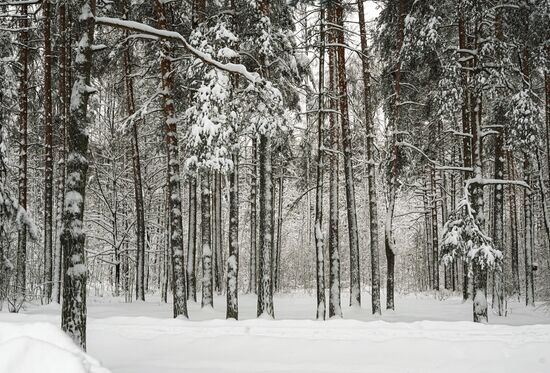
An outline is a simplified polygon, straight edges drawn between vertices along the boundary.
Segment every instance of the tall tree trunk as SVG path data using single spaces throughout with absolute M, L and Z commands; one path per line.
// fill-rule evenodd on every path
M 20 208 L 27 209 L 27 186 L 28 132 L 28 75 L 29 71 L 28 62 L 28 50 L 29 36 L 28 29 L 29 25 L 27 5 L 21 5 L 20 31 L 20 41 L 21 47 L 19 57 L 20 72 L 19 77 L 19 172 L 18 201 Z M 19 228 L 18 233 L 14 298 L 10 311 L 14 312 L 18 312 L 25 300 L 26 286 L 27 237 L 27 226 L 24 224 Z
M 212 255 L 211 232 L 211 202 L 210 179 L 209 173 L 206 170 L 201 173 L 201 238 L 202 248 L 202 292 L 201 307 L 213 307 L 213 288 L 214 284 Z
M 66 156 L 66 131 L 70 100 L 69 96 L 70 90 L 69 72 L 67 47 L 69 38 L 66 22 L 66 7 L 64 2 L 60 2 L 58 9 L 59 55 L 58 107 L 59 139 L 60 139 L 59 152 L 57 189 L 56 234 L 55 251 L 53 257 L 53 277 L 52 300 L 60 304 L 61 303 L 62 271 L 63 264 L 61 246 L 61 234 L 63 223 L 62 219 L 64 203 L 63 202 L 65 190 L 65 178 L 66 174 L 65 170 Z
M 534 245 L 533 198 L 531 189 L 525 188 L 524 193 L 524 225 L 525 229 L 524 246 L 525 281 L 525 297 L 527 306 L 534 306 L 534 293 L 533 270 L 533 247 Z M 526 152 L 524 155 L 524 179 L 529 186 L 531 182 L 531 172 L 530 157 Z
M 249 292 L 256 293 L 257 295 L 257 276 L 258 270 L 257 249 L 257 178 L 258 168 L 257 164 L 258 160 L 257 151 L 257 135 L 252 135 L 252 166 L 250 186 L 250 252 L 249 275 Z
M 510 241 L 511 259 L 512 281 L 512 294 L 519 299 L 520 295 L 519 259 L 519 253 L 518 222 L 516 200 L 516 189 L 512 184 L 509 188 L 510 219 Z M 507 150 L 507 161 L 508 177 L 512 180 L 516 180 L 517 176 L 516 177 L 515 167 L 512 150 Z
M 463 60 L 461 61 L 462 71 L 462 87 L 464 92 L 461 109 L 462 123 L 462 132 L 465 134 L 470 134 L 471 130 L 470 115 L 469 110 L 471 107 L 471 97 L 469 89 L 469 72 L 470 62 Z M 465 14 L 466 1 L 460 0 L 458 7 L 458 14 L 459 18 L 458 22 L 459 42 L 459 47 L 462 51 L 468 48 L 466 27 Z M 465 135 L 463 138 L 463 165 L 466 169 L 472 167 L 472 140 L 470 136 Z M 465 302 L 469 297 L 469 266 L 464 260 L 463 267 L 463 299 Z M 466 172 L 465 177 L 466 179 L 471 176 L 471 172 Z
M 260 206 L 259 217 L 260 221 L 259 228 L 259 242 L 258 295 L 257 316 L 265 316 L 274 317 L 273 301 L 272 254 L 272 219 L 271 212 L 273 208 L 272 193 L 271 194 L 272 184 L 272 166 L 271 161 L 272 141 L 270 137 L 264 134 L 260 134 L 260 138 L 258 151 L 259 155 L 259 169 L 260 183 L 259 198 Z
M 344 9 L 342 1 L 340 0 L 336 4 L 336 23 L 339 28 L 337 35 L 338 72 L 339 94 L 339 104 L 341 120 L 342 140 L 342 146 L 344 162 L 344 171 L 346 182 L 346 194 L 347 208 L 348 228 L 350 252 L 350 306 L 360 307 L 361 303 L 361 291 L 359 249 L 358 233 L 353 166 L 352 134 L 349 121 L 348 102 L 345 53 L 344 14 Z
M 385 230 L 385 249 L 387 265 L 387 287 L 386 294 L 387 298 L 386 305 L 386 309 L 395 309 L 394 300 L 394 271 L 395 261 L 394 242 L 392 234 L 393 224 L 393 218 L 397 192 L 398 154 L 397 138 L 395 134 L 399 131 L 400 112 L 401 78 L 401 62 L 400 59 L 396 62 L 393 74 L 394 78 L 394 97 L 392 105 L 392 116 L 390 126 L 392 133 L 390 134 L 391 138 L 391 168 L 388 189 L 388 205 L 386 213 Z M 397 50 L 400 51 L 403 45 L 404 35 L 405 1 L 399 0 L 399 18 L 398 41 Z
M 336 31 L 330 30 L 328 33 L 330 47 L 328 49 L 329 90 L 330 94 L 329 103 L 329 128 L 331 153 L 329 155 L 329 230 L 328 238 L 329 258 L 329 317 L 342 317 L 341 300 L 340 265 L 339 238 L 339 165 L 337 149 L 339 149 L 339 130 L 337 118 L 333 111 L 337 110 L 336 94 L 337 88 L 337 58 L 336 49 L 333 45 L 337 43 L 337 38 Z M 333 3 L 328 3 L 328 23 L 332 24 L 335 23 L 335 7 Z
M 258 150 L 259 156 L 259 241 L 258 292 L 257 315 L 274 318 L 273 295 L 273 247 L 272 243 L 273 237 L 273 221 L 272 176 L 273 172 L 272 167 L 272 141 L 270 134 L 260 133 Z M 270 16 L 270 3 L 266 0 L 259 0 L 259 10 L 264 17 Z M 267 68 L 267 63 L 264 56 L 261 57 L 263 61 L 262 65 Z
M 195 302 L 197 301 L 196 268 L 196 246 L 197 224 L 197 180 L 196 175 L 191 175 L 189 178 L 189 207 L 188 230 L 188 240 L 187 275 L 188 298 Z
M 177 121 L 173 101 L 173 88 L 171 60 L 171 47 L 167 41 L 163 46 L 163 53 L 160 63 L 160 68 L 162 84 L 162 99 L 165 122 L 165 138 L 167 150 L 168 173 L 169 177 L 168 184 L 170 219 L 171 226 L 170 233 L 170 245 L 172 261 L 173 301 L 173 317 L 182 316 L 188 318 L 187 311 L 185 276 L 182 217 L 181 185 L 178 141 L 177 134 Z M 167 30 L 167 22 L 163 2 L 159 0 L 155 0 L 155 5 L 157 17 L 158 29 Z
M 231 318 L 238 319 L 238 279 L 239 257 L 239 243 L 238 239 L 239 227 L 239 159 L 238 148 L 232 153 L 233 168 L 230 172 L 229 177 L 229 230 L 229 254 L 227 262 L 227 282 L 226 286 L 227 298 L 227 305 L 226 318 Z
M 494 189 L 493 200 L 492 228 L 493 232 L 492 236 L 495 247 L 503 252 L 503 258 L 505 258 L 504 252 L 505 248 L 504 243 L 504 190 L 502 184 L 497 184 Z M 504 152 L 503 123 L 505 123 L 505 108 L 501 105 L 497 105 L 495 121 L 499 127 L 496 128 L 497 132 L 495 139 L 494 164 L 494 174 L 496 180 L 504 180 Z M 504 264 L 501 269 L 497 269 L 494 273 L 494 284 L 493 307 L 497 312 L 500 317 L 505 315 L 505 277 Z M 503 40 L 500 12 L 495 19 L 495 28 L 497 40 Z
M 277 292 L 280 287 L 280 261 L 282 246 L 282 230 L 283 218 L 282 214 L 283 208 L 283 197 L 284 185 L 283 168 L 281 164 L 281 174 L 278 181 L 278 191 L 279 189 L 278 198 L 277 214 L 276 229 L 276 238 L 274 255 L 274 287 Z
M 215 227 L 214 231 L 216 246 L 215 244 L 216 253 L 215 257 L 216 261 L 216 289 L 219 295 L 221 294 L 223 289 L 223 279 L 224 275 L 223 264 L 223 243 L 222 236 L 223 238 L 222 219 L 222 181 L 220 172 L 216 171 L 214 174 L 215 182 L 214 198 L 216 202 L 214 211 L 215 221 Z
M 439 253 L 438 230 L 437 200 L 436 183 L 436 173 L 435 168 L 432 167 L 430 172 L 431 190 L 431 218 L 432 244 L 433 254 L 432 258 L 433 280 L 433 289 L 439 292 L 440 288 L 440 282 L 439 259 Z
M 44 23 L 44 164 L 45 168 L 44 179 L 44 280 L 45 287 L 44 298 L 47 304 L 51 301 L 52 294 L 53 274 L 53 189 L 53 120 L 52 116 L 53 112 L 52 101 L 52 79 L 51 81 L 52 67 L 51 34 L 51 5 L 50 0 L 43 1 Z
M 145 228 L 144 205 L 139 147 L 138 122 L 136 119 L 132 119 L 131 150 L 132 148 L 132 165 L 134 184 L 134 194 L 136 214 L 136 241 L 137 245 L 136 266 L 136 299 L 145 301 L 145 275 Z M 134 97 L 130 46 L 127 41 L 124 52 L 125 83 L 126 93 L 127 113 L 130 118 L 135 112 L 135 108 Z M 125 18 L 129 18 L 130 7 L 126 2 Z M 128 38 L 129 33 L 125 34 Z
M 376 184 L 376 169 L 374 140 L 376 136 L 371 105 L 370 67 L 369 60 L 365 19 L 363 1 L 359 0 L 358 6 L 361 46 L 362 71 L 364 90 L 363 94 L 365 115 L 366 133 L 367 138 L 366 142 L 367 164 L 367 177 L 369 201 L 369 228 L 371 259 L 371 279 L 372 309 L 372 314 L 381 314 L 380 289 L 379 247 L 378 236 L 378 206 Z
M 316 318 L 325 320 L 326 315 L 325 286 L 324 261 L 324 238 L 322 221 L 323 215 L 323 191 L 324 173 L 323 140 L 324 114 L 324 102 L 325 86 L 324 81 L 325 59 L 325 9 L 323 4 L 320 8 L 320 32 L 319 63 L 318 85 L 319 99 L 318 127 L 317 158 L 316 199 L 315 208 L 315 235 L 316 257 L 317 303 Z
M 72 89 L 69 120 L 67 130 L 68 155 L 67 160 L 67 175 L 63 217 L 63 232 L 61 238 L 64 263 L 64 281 L 61 323 L 62 328 L 73 340 L 77 344 L 86 350 L 86 293 L 87 271 L 85 255 L 85 235 L 83 228 L 84 206 L 88 164 L 87 156 L 88 144 L 88 129 L 89 120 L 87 113 L 89 97 L 95 91 L 90 86 L 95 22 L 93 15 L 95 5 L 94 1 L 83 0 L 78 3 L 81 13 L 73 23 L 76 35 L 81 35 L 74 60 L 73 69 L 75 73 L 75 82 Z

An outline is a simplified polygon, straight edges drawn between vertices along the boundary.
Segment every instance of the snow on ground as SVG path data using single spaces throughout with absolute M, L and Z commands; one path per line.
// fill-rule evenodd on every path
M 225 297 L 215 297 L 215 309 L 201 310 L 200 305 L 189 303 L 190 321 L 171 318 L 171 304 L 164 304 L 152 295 L 147 302 L 124 303 L 120 298 L 91 298 L 88 307 L 88 353 L 114 373 L 199 372 L 207 373 L 234 372 L 385 372 L 470 372 L 514 372 L 550 373 L 550 315 L 542 308 L 530 309 L 515 302 L 509 303 L 509 317 L 489 316 L 491 326 L 471 323 L 471 303 L 464 303 L 456 297 L 440 300 L 431 295 L 397 297 L 396 312 L 385 312 L 379 319 L 370 315 L 370 299 L 366 293 L 363 298 L 364 309 L 344 308 L 345 320 L 311 321 L 315 311 L 315 296 L 304 294 L 288 294 L 274 297 L 277 321 L 255 319 L 256 297 L 248 295 L 239 297 L 241 321 L 225 321 Z M 6 325 L 19 325 L 28 330 L 46 328 L 44 322 L 59 325 L 59 306 L 52 305 L 44 307 L 30 306 L 21 314 L 0 313 L 0 341 Z M 6 353 L 0 345 L 0 363 Z M 62 368 L 61 372 L 81 372 Z M 1 362 L 0 373 L 14 371 L 3 369 Z M 49 327 L 52 334 L 58 329 Z
M 13 373 L 57 373 L 61 372 L 80 373 L 109 373 L 107 369 L 102 368 L 98 362 L 86 354 L 72 342 L 70 338 L 57 327 L 49 323 L 28 323 L 24 324 L 0 322 L 0 372 Z

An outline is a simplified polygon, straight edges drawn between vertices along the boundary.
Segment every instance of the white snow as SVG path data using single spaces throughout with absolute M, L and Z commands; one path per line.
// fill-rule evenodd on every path
M 363 309 L 342 306 L 344 319 L 314 321 L 316 307 L 314 294 L 275 295 L 275 313 L 277 320 L 256 319 L 256 296 L 240 294 L 239 301 L 240 321 L 225 321 L 225 296 L 216 296 L 214 309 L 201 310 L 200 304 L 189 303 L 190 320 L 172 319 L 172 305 L 160 303 L 157 296 L 148 295 L 148 301 L 125 304 L 122 298 L 91 298 L 88 308 L 88 353 L 98 359 L 114 373 L 189 372 L 217 373 L 230 372 L 391 372 L 448 373 L 515 372 L 546 373 L 550 371 L 550 316 L 542 309 L 529 308 L 508 299 L 509 317 L 499 317 L 492 314 L 489 307 L 489 326 L 471 323 L 472 302 L 463 303 L 458 297 L 445 298 L 446 294 L 442 291 L 437 297 L 432 294 L 397 296 L 395 312 L 384 312 L 381 317 L 371 316 L 369 295 L 363 292 Z M 0 336 L 6 333 L 6 326 L 33 331 L 55 341 L 59 340 L 59 308 L 30 306 L 23 314 L 0 313 Z M 54 323 L 46 332 L 44 322 Z M 344 291 L 343 300 L 349 296 Z M 5 360 L 0 357 L 0 367 Z M 28 324 L 38 321 L 42 324 Z
M 61 372 L 80 373 L 109 373 L 109 371 L 101 366 L 98 361 L 90 357 L 74 344 L 70 338 L 57 327 L 49 323 L 10 323 L 0 322 L 0 373 L 57 373 Z

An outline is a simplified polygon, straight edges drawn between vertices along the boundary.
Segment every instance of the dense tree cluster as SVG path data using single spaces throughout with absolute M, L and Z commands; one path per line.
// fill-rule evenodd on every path
M 17 312 L 29 301 L 62 303 L 62 327 L 84 348 L 86 341 L 86 294 L 122 296 L 126 302 L 145 299 L 157 291 L 165 303 L 172 296 L 174 317 L 188 317 L 187 302 L 200 300 L 202 307 L 213 307 L 215 293 L 227 295 L 227 317 L 238 319 L 238 296 L 241 291 L 258 294 L 257 317 L 275 317 L 274 292 L 295 289 L 317 289 L 316 318 L 342 317 L 342 292 L 349 288 L 349 305 L 360 307 L 366 291 L 370 295 L 373 314 L 396 308 L 395 291 L 457 291 L 473 302 L 473 321 L 487 322 L 489 301 L 497 314 L 505 316 L 509 297 L 523 297 L 528 305 L 550 296 L 550 8 L 546 0 L 373 1 L 195 0 L 189 2 L 78 0 L 0 1 L 0 307 L 6 300 L 10 311 Z

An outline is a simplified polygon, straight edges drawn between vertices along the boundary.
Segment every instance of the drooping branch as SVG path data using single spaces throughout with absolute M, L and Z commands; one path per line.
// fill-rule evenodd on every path
M 256 73 L 249 72 L 244 65 L 232 63 L 223 63 L 214 59 L 208 54 L 201 51 L 192 46 L 182 35 L 177 32 L 165 30 L 161 30 L 145 24 L 138 22 L 107 17 L 95 17 L 95 23 L 101 25 L 125 29 L 136 32 L 143 35 L 147 35 L 159 39 L 166 39 L 174 41 L 183 46 L 187 51 L 207 64 L 219 69 L 230 73 L 239 74 L 253 84 L 262 84 L 263 81 L 260 76 Z

